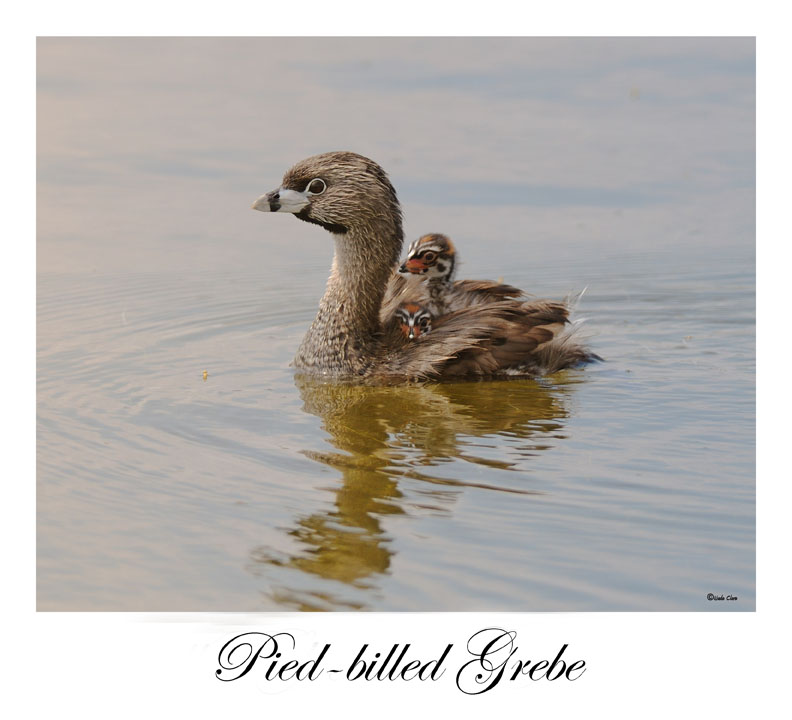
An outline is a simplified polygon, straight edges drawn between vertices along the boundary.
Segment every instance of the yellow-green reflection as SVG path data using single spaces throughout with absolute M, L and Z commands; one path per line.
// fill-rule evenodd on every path
M 377 387 L 346 385 L 298 375 L 296 382 L 307 412 L 320 417 L 334 451 L 304 450 L 305 456 L 339 471 L 341 479 L 332 509 L 298 518 L 287 532 L 305 546 L 305 551 L 291 556 L 275 557 L 265 547 L 253 551 L 254 569 L 260 572 L 267 566 L 291 568 L 363 590 L 376 591 L 376 576 L 387 572 L 394 552 L 380 522 L 384 516 L 428 510 L 437 513 L 451 513 L 455 496 L 469 486 L 528 495 L 535 493 L 526 474 L 517 478 L 525 483 L 472 482 L 463 472 L 452 478 L 431 473 L 431 467 L 456 459 L 501 470 L 515 469 L 516 460 L 486 458 L 476 453 L 477 440 L 494 434 L 507 439 L 521 461 L 548 449 L 560 438 L 577 375 L 573 372 L 557 375 L 552 386 L 529 380 L 493 382 Z M 303 610 L 365 608 L 365 602 L 340 598 L 331 588 L 322 593 L 282 587 L 271 593 L 278 602 Z M 398 486 L 400 477 L 426 482 L 420 501 L 407 503 Z

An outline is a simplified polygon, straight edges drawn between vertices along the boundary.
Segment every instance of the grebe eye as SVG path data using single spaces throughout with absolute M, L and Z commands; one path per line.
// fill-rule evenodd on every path
M 317 178 L 312 180 L 309 184 L 306 191 L 314 195 L 319 195 L 323 193 L 326 189 L 326 185 L 325 181 L 319 178 Z
M 428 318 L 422 318 L 419 322 L 419 323 L 422 328 L 426 328 L 427 325 L 429 321 L 428 322 Z
M 429 251 L 424 254 L 423 259 L 427 261 L 431 261 L 435 259 L 436 255 L 433 251 Z

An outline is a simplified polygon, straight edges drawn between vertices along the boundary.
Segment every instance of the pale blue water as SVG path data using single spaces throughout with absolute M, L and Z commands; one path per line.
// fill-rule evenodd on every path
M 464 610 L 755 610 L 754 46 L 751 40 L 68 40 L 38 41 L 38 608 L 45 610 L 248 610 L 303 609 Z M 399 388 L 345 388 L 296 382 L 288 363 L 317 306 L 333 251 L 326 232 L 288 217 L 256 214 L 248 206 L 300 158 L 342 147 L 370 155 L 387 169 L 402 200 L 408 240 L 429 231 L 447 232 L 460 247 L 462 277 L 502 278 L 540 296 L 557 297 L 588 287 L 579 310 L 592 346 L 607 362 L 536 381 Z M 709 593 L 738 596 L 737 601 L 707 601 Z

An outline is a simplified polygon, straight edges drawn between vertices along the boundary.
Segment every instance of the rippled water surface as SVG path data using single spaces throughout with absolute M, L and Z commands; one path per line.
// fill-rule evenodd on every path
M 42 610 L 751 610 L 755 609 L 754 334 L 754 45 L 748 40 L 558 40 L 42 39 L 38 49 L 38 304 L 37 345 L 38 607 Z M 333 245 L 325 231 L 287 216 L 253 213 L 248 206 L 300 158 L 329 149 L 355 149 L 384 165 L 402 199 L 408 240 L 430 231 L 447 232 L 458 244 L 462 277 L 501 278 L 540 296 L 559 298 L 587 286 L 579 311 L 590 345 L 606 362 L 535 380 L 366 388 L 301 379 L 287 366 L 322 296 Z M 735 602 L 707 602 L 707 593 L 738 596 Z

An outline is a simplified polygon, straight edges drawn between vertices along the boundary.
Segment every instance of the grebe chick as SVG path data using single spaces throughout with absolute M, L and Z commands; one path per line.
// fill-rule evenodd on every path
M 419 304 L 411 302 L 404 302 L 396 309 L 396 316 L 399 323 L 399 327 L 405 338 L 412 340 L 425 335 L 431 331 L 432 327 L 432 313 L 426 308 Z
M 407 272 L 423 275 L 428 280 L 447 283 L 452 282 L 456 269 L 456 248 L 450 239 L 445 235 L 437 233 L 432 233 L 421 236 L 410 244 L 405 261 L 401 265 L 399 271 L 403 273 Z
M 436 317 L 475 304 L 519 297 L 523 295 L 522 291 L 515 287 L 498 282 L 465 280 L 453 282 L 457 268 L 457 251 L 449 236 L 438 233 L 430 233 L 420 237 L 409 246 L 406 258 L 399 268 L 399 273 L 409 273 L 421 279 L 428 297 L 428 306 Z

